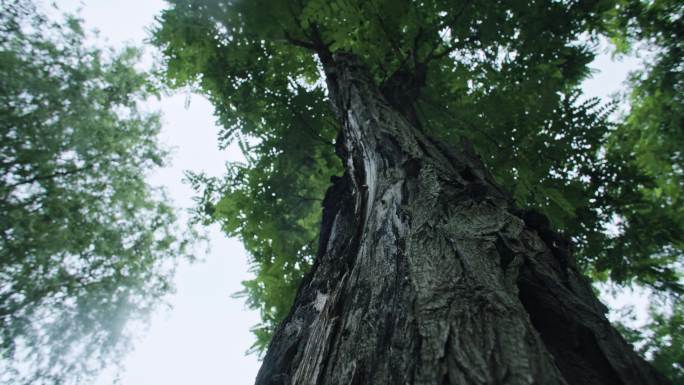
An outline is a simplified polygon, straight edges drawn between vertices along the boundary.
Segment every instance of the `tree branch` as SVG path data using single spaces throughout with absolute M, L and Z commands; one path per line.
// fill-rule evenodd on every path
M 12 189 L 19 186 L 33 183 L 41 180 L 52 179 L 57 177 L 70 175 L 75 174 L 88 169 L 92 167 L 90 164 L 85 166 L 65 171 L 61 171 L 55 172 L 51 174 L 45 175 L 38 175 L 32 178 L 11 184 L 7 186 L 8 189 Z
M 434 28 L 428 32 L 428 35 L 434 33 L 439 33 L 439 31 L 457 22 L 461 17 L 472 1 L 466 1 L 463 5 L 459 12 L 454 15 L 450 18 L 440 23 Z M 444 57 L 448 55 L 452 52 L 457 49 L 457 46 L 451 47 L 447 49 L 447 50 L 436 55 L 434 55 L 435 51 L 440 47 L 439 41 L 432 49 L 426 58 L 426 63 L 431 60 L 435 59 L 439 59 Z
M 315 44 L 312 42 L 297 39 L 290 35 L 288 31 L 284 31 L 284 36 L 287 42 L 296 46 L 302 47 L 311 50 L 315 52 L 317 52 L 319 47 Z

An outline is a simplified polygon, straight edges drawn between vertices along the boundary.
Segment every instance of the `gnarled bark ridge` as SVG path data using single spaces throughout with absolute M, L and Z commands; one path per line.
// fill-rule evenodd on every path
M 454 152 L 425 136 L 389 104 L 353 57 L 339 55 L 324 63 L 332 102 L 343 127 L 338 152 L 345 162 L 346 174 L 335 180 L 325 197 L 319 251 L 314 267 L 302 284 L 292 310 L 276 332 L 256 381 L 256 385 L 455 384 L 668 384 L 666 380 L 636 355 L 604 317 L 605 307 L 594 297 L 589 283 L 575 268 L 568 243 L 551 231 L 542 215 L 515 209 L 507 196 L 493 183 L 475 152 L 466 145 Z

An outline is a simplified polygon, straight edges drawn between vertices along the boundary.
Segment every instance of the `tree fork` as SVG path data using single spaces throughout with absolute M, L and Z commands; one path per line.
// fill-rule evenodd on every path
M 452 151 L 422 133 L 386 101 L 365 70 L 352 56 L 338 54 L 323 60 L 331 101 L 342 128 L 337 150 L 345 163 L 345 174 L 333 182 L 324 199 L 319 250 L 313 267 L 302 283 L 290 313 L 274 334 L 255 384 L 259 385 L 346 384 L 666 384 L 670 383 L 632 350 L 605 318 L 605 307 L 597 300 L 587 279 L 581 276 L 574 263 L 568 244 L 532 212 L 515 209 L 511 199 L 496 186 L 478 157 L 466 142 L 460 151 Z

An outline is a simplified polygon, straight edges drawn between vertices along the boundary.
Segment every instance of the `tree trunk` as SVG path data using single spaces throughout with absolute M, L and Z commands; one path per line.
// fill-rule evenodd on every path
M 276 331 L 257 378 L 256 385 L 451 384 L 665 384 L 669 383 L 632 350 L 604 317 L 605 309 L 594 295 L 588 281 L 577 270 L 567 242 L 548 228 L 548 221 L 539 213 L 515 209 L 510 199 L 492 181 L 476 154 L 466 143 L 460 151 L 452 151 L 424 135 L 388 102 L 353 57 L 339 55 L 324 62 L 332 105 L 343 127 L 337 149 L 347 168 L 342 178 L 335 178 L 325 197 L 318 256 L 310 273 L 302 283 L 290 314 Z

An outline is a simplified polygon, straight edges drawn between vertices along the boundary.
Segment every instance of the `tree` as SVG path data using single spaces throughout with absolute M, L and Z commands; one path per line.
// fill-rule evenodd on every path
M 104 365 L 111 365 L 127 350 L 132 324 L 144 321 L 151 309 L 157 308 L 171 288 L 170 279 L 176 260 L 188 255 L 189 240 L 176 229 L 175 215 L 163 191 L 151 187 L 144 181 L 147 174 L 164 163 L 166 152 L 157 142 L 160 123 L 158 115 L 140 112 L 138 104 L 153 91 L 146 74 L 134 69 L 140 52 L 130 47 L 116 53 L 88 47 L 83 42 L 86 37 L 77 18 L 70 17 L 58 22 L 49 21 L 28 1 L 2 1 L 0 17 L 0 162 L 2 173 L 0 180 L 0 355 L 0 382 L 10 384 L 82 383 Z
M 607 1 L 295 1 L 224 2 L 175 0 L 161 18 L 154 40 L 164 51 L 171 86 L 196 86 L 211 98 L 224 129 L 219 136 L 225 145 L 236 138 L 247 156 L 246 164 L 232 164 L 224 180 L 193 174 L 190 179 L 201 194 L 197 216 L 208 222 L 220 222 L 228 234 L 241 236 L 252 256 L 257 277 L 244 286 L 250 305 L 260 308 L 265 322 L 256 329 L 258 350 L 271 339 L 257 383 L 511 383 L 668 383 L 631 350 L 607 319 L 582 272 L 596 279 L 626 284 L 635 282 L 677 297 L 683 291 L 677 263 L 682 256 L 683 212 L 670 190 L 649 194 L 662 181 L 616 145 L 626 127 L 609 122 L 612 107 L 581 99 L 578 87 L 593 56 L 591 38 L 623 31 L 619 2 Z M 315 213 L 329 175 L 339 173 L 325 193 L 318 236 Z

